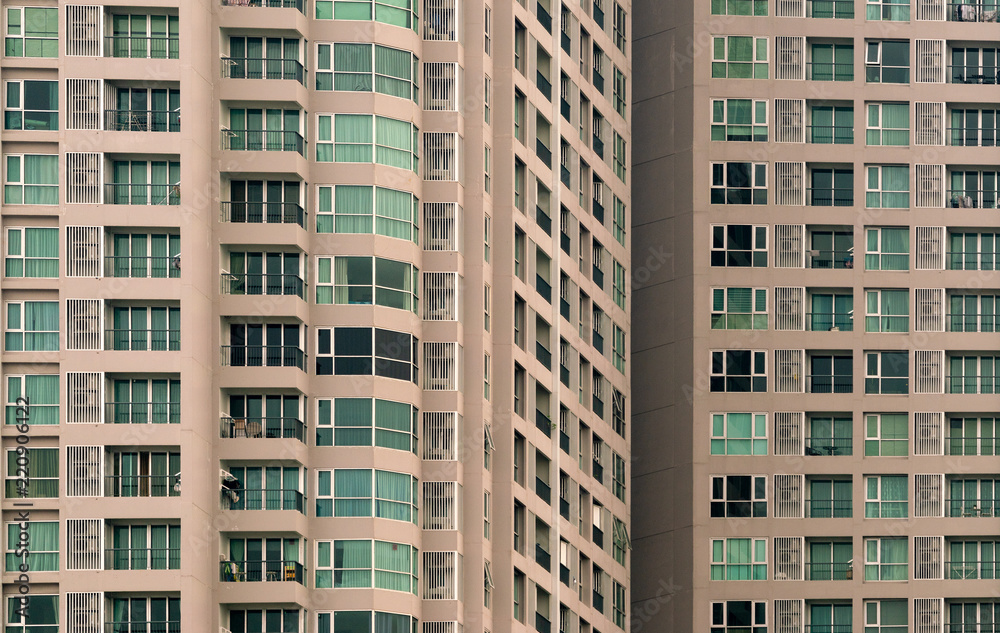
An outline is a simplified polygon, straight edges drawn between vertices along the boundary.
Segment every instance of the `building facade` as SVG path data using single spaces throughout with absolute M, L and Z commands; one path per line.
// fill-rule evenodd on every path
M 629 3 L 619 2 L 400 0 L 159 0 L 94 6 L 41 0 L 26 6 L 4 3 L 4 124 L 0 142 L 5 171 L 2 223 L 4 246 L 2 383 L 6 400 L 3 611 L 6 632 L 440 633 L 523 630 L 601 632 L 626 628 L 629 567 L 628 290 Z
M 998 7 L 993 2 L 928 0 L 715 0 L 711 2 L 640 2 L 636 9 L 637 128 L 634 260 L 643 263 L 648 254 L 666 254 L 636 290 L 635 491 L 638 499 L 633 619 L 656 630 L 875 633 L 993 630 L 996 620 L 997 447 L 996 226 L 998 156 L 996 145 Z

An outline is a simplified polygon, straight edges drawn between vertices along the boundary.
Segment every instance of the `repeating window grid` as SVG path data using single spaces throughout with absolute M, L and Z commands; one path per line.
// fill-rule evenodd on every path
M 753 162 L 713 162 L 710 166 L 711 204 L 718 204 L 763 205 L 767 203 L 768 185 L 767 178 L 768 164 Z
M 716 141 L 745 141 L 766 142 L 768 138 L 768 100 L 738 99 L 711 99 L 711 140 Z
M 769 630 L 767 616 L 767 602 L 726 601 L 724 602 L 712 602 L 710 606 L 712 633 L 765 633 Z
M 724 287 L 710 289 L 712 329 L 767 329 L 768 310 L 767 305 L 767 288 Z

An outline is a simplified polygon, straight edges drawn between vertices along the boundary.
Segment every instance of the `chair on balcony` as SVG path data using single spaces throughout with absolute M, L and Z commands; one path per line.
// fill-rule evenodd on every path
M 284 581 L 296 581 L 296 571 L 294 566 L 285 566 L 285 572 Z

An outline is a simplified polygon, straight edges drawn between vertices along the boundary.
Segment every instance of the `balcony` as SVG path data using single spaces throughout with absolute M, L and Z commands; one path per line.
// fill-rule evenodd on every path
M 547 100 L 551 101 L 551 97 L 552 87 L 550 82 L 546 76 L 540 71 L 536 71 L 536 84 L 541 93 L 545 96 Z
M 296 152 L 300 155 L 304 155 L 305 142 L 301 134 L 296 131 L 272 130 L 237 130 L 223 129 L 221 133 L 222 149 L 230 151 L 267 151 Z
M 945 561 L 945 579 L 985 579 L 994 580 L 1000 577 L 1000 563 L 993 561 L 988 562 L 972 561 L 961 562 Z
M 995 516 L 995 510 L 996 500 L 992 498 L 985 499 L 946 499 L 945 515 L 948 517 L 964 517 L 991 518 Z
M 535 357 L 548 369 L 551 369 L 552 356 L 550 351 L 540 342 L 536 341 Z
M 105 477 L 105 497 L 175 497 L 180 495 L 180 490 L 175 488 L 174 475 L 110 475 Z
M 220 562 L 220 582 L 295 582 L 304 585 L 304 568 L 302 564 L 296 561 L 228 561 Z
M 592 73 L 592 83 L 595 87 L 599 93 L 603 94 L 604 92 L 605 81 L 603 75 L 595 69 Z
M 180 183 L 174 184 L 163 183 L 159 184 L 131 183 L 105 183 L 104 204 L 129 205 L 175 206 L 180 204 Z
M 298 203 L 286 202 L 240 201 L 221 201 L 220 206 L 220 222 L 245 223 L 294 224 L 304 228 L 306 212 Z
M 1000 21 L 1000 12 L 995 1 L 989 0 L 974 0 L 965 2 L 951 2 L 947 3 L 947 20 L 958 22 L 995 22 Z
M 853 127 L 849 126 L 823 125 L 810 125 L 806 127 L 807 134 L 806 135 L 807 143 L 816 144 L 853 144 L 854 138 Z
M 805 564 L 805 576 L 806 580 L 814 581 L 837 580 L 849 580 L 853 579 L 853 572 L 852 563 L 842 562 L 810 562 Z
M 551 16 L 541 3 L 536 4 L 536 15 L 540 23 L 547 31 L 551 33 L 552 25 L 552 20 Z
M 223 272 L 221 276 L 221 293 L 225 295 L 276 295 L 305 297 L 305 283 L 298 275 L 288 274 L 255 273 L 249 274 L 235 274 Z
M 965 127 L 950 127 L 946 128 L 946 143 L 951 146 L 978 147 L 996 147 L 998 141 L 995 130 L 987 128 L 980 128 L 973 125 Z
M 854 0 L 809 0 L 807 4 L 807 9 L 806 13 L 807 17 L 825 19 L 825 18 L 848 19 L 854 19 Z
M 954 375 L 950 374 L 946 376 L 945 385 L 945 393 L 950 394 L 996 394 L 1000 393 L 1000 376 L 988 375 L 963 375 L 965 374 Z
M 841 312 L 831 312 L 829 313 L 807 313 L 805 325 L 807 331 L 853 331 L 853 313 L 849 312 L 845 313 Z
M 104 625 L 104 633 L 180 633 L 181 629 L 180 622 L 175 620 L 167 621 L 128 620 L 130 621 L 106 622 Z M 29 626 L 25 629 L 25 633 L 49 633 L 49 627 L 35 627 Z
M 853 454 L 852 438 L 848 437 L 811 437 L 805 437 L 805 455 L 810 455 L 841 456 Z
M 594 609 L 601 613 L 605 612 L 604 611 L 604 596 L 594 590 L 593 595 L 592 603 Z
M 851 500 L 810 499 L 806 501 L 806 518 L 851 518 L 853 513 Z
M 853 249 L 849 250 L 823 250 L 815 249 L 809 251 L 809 268 L 818 269 L 854 269 L 854 254 Z
M 536 427 L 544 433 L 547 437 L 551 437 L 551 433 L 554 426 L 548 415 L 537 409 L 535 418 L 536 422 Z
M 105 130 L 110 131 L 168 132 L 180 132 L 181 117 L 179 109 L 175 110 L 118 110 L 110 109 L 105 111 Z
M 807 393 L 852 393 L 853 389 L 853 375 L 828 375 L 806 375 L 807 382 L 806 387 Z
M 171 257 L 163 256 L 142 257 L 138 256 L 105 256 L 105 276 L 117 278 L 180 278 L 180 259 L 179 254 Z
M 850 63 L 822 62 L 808 62 L 806 65 L 806 79 L 814 81 L 854 81 L 854 65 Z
M 290 489 L 241 489 L 231 491 L 223 491 L 223 509 L 234 510 L 293 510 L 304 514 L 304 496 L 301 491 Z
M 852 624 L 813 624 L 804 626 L 804 633 L 852 633 Z M 889 626 L 885 627 L 886 633 L 892 633 Z M 906 633 L 905 631 L 905 627 L 899 627 L 904 629 L 895 633 Z
M 991 68 L 987 66 L 980 68 L 976 66 L 971 66 L 949 65 L 947 68 L 948 83 L 957 84 L 971 84 L 994 85 L 1000 80 L 1000 76 L 995 67 Z
M 549 485 L 541 479 L 536 477 L 536 481 L 535 490 L 537 495 L 543 500 L 547 503 L 550 503 L 551 495 L 551 489 Z
M 180 568 L 180 548 L 106 548 L 104 570 L 176 570 Z
M 539 137 L 536 141 L 536 153 L 537 155 L 547 167 L 551 168 L 552 158 L 552 152 L 543 142 Z
M 947 199 L 946 206 L 953 208 L 973 208 L 994 209 L 998 208 L 998 193 L 996 188 L 991 190 L 969 189 L 947 190 Z
M 945 455 L 977 456 L 980 455 L 989 456 L 997 455 L 1000 448 L 1000 439 L 992 436 L 956 435 L 952 434 L 945 438 Z
M 591 212 L 597 222 L 603 225 L 604 221 L 605 210 L 603 204 L 597 199 L 595 197 L 592 201 L 592 207 Z
M 545 300 L 551 303 L 551 285 L 540 275 L 536 275 L 536 285 L 535 283 L 536 290 Z
M 570 502 L 566 499 L 560 496 L 559 504 L 559 508 L 560 516 L 567 520 L 570 520 Z
M 220 419 L 220 438 L 282 439 L 295 439 L 304 442 L 305 432 L 305 424 L 300 420 L 290 417 L 233 418 L 223 415 Z
M 293 80 L 303 84 L 305 73 L 303 65 L 297 59 L 273 58 L 242 58 L 222 57 L 222 78 L 239 79 L 260 79 Z
M 296 367 L 305 372 L 306 353 L 296 346 L 225 345 L 221 345 L 220 349 L 221 353 L 221 362 L 223 366 L 242 367 Z
M 551 568 L 551 556 L 541 545 L 536 543 L 534 557 L 536 562 L 548 572 Z
M 549 620 L 541 614 L 536 612 L 535 615 L 535 629 L 541 633 L 551 633 L 551 624 Z
M 592 138 L 592 146 L 595 153 L 599 158 L 604 159 L 604 142 L 598 134 L 594 134 Z
M 854 205 L 854 193 L 853 188 L 837 188 L 825 187 L 823 188 L 807 188 L 806 205 L 812 207 L 842 207 Z
M 292 8 L 297 9 L 300 13 L 304 13 L 304 0 L 221 0 L 221 6 L 227 6 L 261 8 Z
M 156 37 L 121 35 L 105 36 L 105 57 L 118 58 L 149 59 L 177 59 L 179 55 L 179 39 L 175 37 Z
M 114 424 L 176 423 L 180 423 L 180 402 L 136 402 L 109 402 L 105 404 L 105 423 Z
M 161 329 L 106 329 L 105 334 L 105 350 L 121 351 L 125 350 L 136 351 L 178 351 L 180 347 L 180 331 L 176 329 L 169 330 Z
M 536 205 L 536 221 L 539 226 L 547 235 L 551 235 L 552 221 L 548 213 L 539 206 Z

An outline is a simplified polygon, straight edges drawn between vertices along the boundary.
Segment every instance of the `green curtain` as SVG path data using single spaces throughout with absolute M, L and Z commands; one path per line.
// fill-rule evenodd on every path
M 372 55 L 372 44 L 349 44 L 339 43 L 334 45 L 334 55 L 333 66 L 334 72 L 333 89 L 341 91 L 362 91 L 369 92 L 373 90 L 372 77 L 373 66 Z
M 334 475 L 335 516 L 342 517 L 356 516 L 363 517 L 372 517 L 372 471 L 368 469 L 337 469 Z
M 316 90 L 327 91 L 331 91 L 334 87 L 333 82 L 334 76 L 332 72 L 332 44 L 319 44 L 317 48 L 316 71 Z
M 319 305 L 333 304 L 333 293 L 332 262 L 330 257 L 320 257 L 317 262 L 317 276 L 316 303 Z
M 374 191 L 373 187 L 369 186 L 345 185 L 337 185 L 334 192 L 335 232 L 340 233 L 372 233 L 373 224 L 372 220 Z
M 344 541 L 340 540 L 335 542 L 334 549 L 334 588 L 345 588 L 372 587 L 372 541 L 365 540 Z
M 407 451 L 412 449 L 411 443 L 413 439 L 411 435 L 411 408 L 409 404 L 384 400 L 375 400 L 375 446 Z
M 413 507 L 410 503 L 415 503 L 411 496 L 412 492 L 412 480 L 409 474 L 375 470 L 375 498 L 376 502 L 375 517 L 409 522 L 412 518 Z
M 25 228 L 23 233 L 24 243 L 23 276 L 30 278 L 52 278 L 58 276 L 58 228 Z M 8 268 L 8 276 L 22 276 L 19 274 L 11 275 Z M 10 246 L 10 231 L 8 237 Z
M 335 446 L 372 446 L 372 400 L 368 398 L 337 398 L 335 402 L 334 419 L 335 432 L 334 430 Z
M 333 567 L 331 555 L 332 551 L 332 543 L 329 541 L 317 541 L 317 568 L 315 574 L 315 588 L 333 588 Z
M 332 494 L 332 472 L 328 470 L 322 470 L 318 472 L 317 492 L 316 517 L 332 517 L 334 513 Z M 324 444 L 325 445 L 331 445 L 332 443 Z
M 412 57 L 410 51 L 380 46 L 375 46 L 375 91 L 380 93 L 407 99 L 411 97 L 412 80 L 411 73 L 413 69 Z
M 22 563 L 28 563 L 32 571 L 59 571 L 59 522 L 48 522 L 28 521 L 27 526 L 27 533 L 29 540 L 29 555 L 22 558 L 16 556 L 14 552 L 20 537 L 20 527 L 18 523 L 8 523 L 8 530 L 6 564 L 5 571 L 16 572 Z
M 29 462 L 29 487 L 25 498 L 58 498 L 59 466 L 59 448 L 38 448 L 28 450 L 27 458 Z M 17 475 L 18 466 L 17 461 L 19 455 L 14 451 L 7 451 L 7 480 L 6 493 L 8 498 L 19 497 L 14 479 Z
M 316 437 L 316 446 L 333 446 L 332 427 L 332 407 L 333 401 L 330 399 L 318 399 L 318 413 Z
M 23 303 L 24 313 L 24 351 L 59 351 L 59 302 L 37 301 L 27 301 Z
M 374 541 L 374 587 L 377 588 L 408 592 L 411 590 L 410 578 L 411 556 L 411 546 L 388 542 Z
M 375 0 L 375 21 L 396 26 L 407 28 L 411 28 L 413 15 L 411 9 L 415 12 L 415 8 L 410 5 L 416 0 Z
M 413 138 L 412 139 L 413 129 L 409 122 L 392 119 L 385 117 L 375 116 L 375 138 L 376 150 L 375 163 L 407 169 L 412 169 L 413 154 L 411 153 Z
M 413 201 L 413 196 L 407 192 L 378 187 L 376 189 L 375 208 L 376 218 L 375 233 L 381 235 L 395 238 L 408 240 L 412 239 L 413 226 L 416 222 L 412 212 L 415 208 Z
M 369 163 L 373 162 L 373 151 L 372 144 L 374 139 L 371 115 L 336 114 L 334 120 L 334 136 L 335 142 L 334 159 L 338 162 L 352 162 Z

